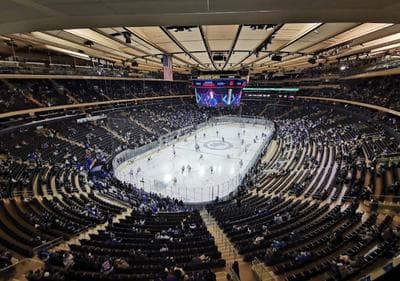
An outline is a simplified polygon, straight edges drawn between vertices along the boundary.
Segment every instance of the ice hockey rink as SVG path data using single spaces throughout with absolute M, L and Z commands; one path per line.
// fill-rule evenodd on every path
M 115 176 L 125 182 L 131 183 L 144 190 L 180 199 L 186 202 L 194 203 L 212 201 L 217 195 L 221 198 L 227 195 L 238 187 L 242 176 L 247 172 L 252 161 L 261 151 L 272 136 L 272 129 L 267 126 L 255 124 L 223 123 L 204 127 L 185 136 L 180 137 L 179 140 L 162 148 L 152 150 L 122 163 L 115 171 Z M 199 146 L 196 152 L 196 142 Z

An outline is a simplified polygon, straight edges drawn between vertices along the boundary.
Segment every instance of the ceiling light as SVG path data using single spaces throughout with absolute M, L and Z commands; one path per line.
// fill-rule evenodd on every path
M 275 54 L 271 56 L 271 60 L 274 61 L 278 61 L 278 62 L 282 61 L 282 56 Z
M 400 47 L 400 43 L 396 43 L 398 44 L 393 44 L 378 48 L 372 49 L 371 52 L 373 53 L 377 52 L 384 51 L 391 49 Z
M 127 32 L 124 32 L 122 33 L 125 39 L 125 41 L 127 44 L 131 44 L 132 42 L 130 36 L 131 38 L 131 34 Z
M 84 43 L 84 45 L 90 47 L 94 45 L 94 42 L 90 40 L 86 40 Z
M 316 59 L 313 57 L 308 59 L 308 63 L 313 64 L 317 63 L 316 62 Z
M 46 48 L 51 50 L 59 52 L 75 57 L 87 60 L 90 60 L 90 57 L 86 54 L 69 50 L 53 46 L 49 45 L 45 45 Z

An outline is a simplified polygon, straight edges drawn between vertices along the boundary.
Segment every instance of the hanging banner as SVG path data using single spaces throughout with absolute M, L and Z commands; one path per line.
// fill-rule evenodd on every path
M 169 81 L 173 81 L 173 75 L 172 60 L 171 56 L 164 54 L 162 59 L 163 65 L 164 80 Z

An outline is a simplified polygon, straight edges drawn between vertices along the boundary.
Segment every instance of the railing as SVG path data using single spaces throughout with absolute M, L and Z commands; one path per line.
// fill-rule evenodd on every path
M 374 210 L 378 209 L 383 213 L 395 215 L 400 211 L 400 196 L 387 196 L 383 195 L 379 196 L 372 195 L 371 198 L 373 198 L 375 203 L 371 203 L 371 201 L 369 200 L 365 200 L 364 202 L 365 206 L 369 207 Z
M 240 281 L 240 278 L 239 277 L 233 269 L 232 266 L 232 262 L 231 264 L 227 264 L 226 268 L 227 266 L 229 269 L 229 274 L 231 277 L 231 279 L 229 280 L 234 281 Z
M 264 263 L 257 258 L 256 258 L 252 261 L 252 265 L 251 267 L 253 271 L 257 277 L 258 281 L 271 281 L 275 280 L 275 279 L 268 269 L 265 267 Z
M 384 265 L 379 268 L 372 271 L 367 275 L 362 277 L 360 280 L 376 280 L 381 277 L 385 275 L 387 273 L 393 270 L 400 265 L 400 255 L 396 255 L 392 260 L 388 262 Z M 387 280 L 389 279 L 384 279 Z
M 377 160 L 379 161 L 377 162 L 383 162 L 387 163 L 389 162 L 398 161 L 400 158 L 400 152 L 393 152 L 395 153 L 381 154 L 379 155 Z
M 18 273 L 25 273 L 29 271 L 30 270 L 35 270 L 38 268 L 43 266 L 43 262 L 40 261 L 35 259 L 27 258 L 23 258 L 25 259 L 20 260 L 17 262 L 4 268 L 0 269 L 0 280 L 14 280 L 14 277 L 18 277 L 16 276 L 12 276 Z M 21 279 L 16 279 L 19 280 Z
M 12 197 L 30 197 L 34 195 L 33 191 L 31 190 L 13 190 L 12 193 Z
M 224 123 L 231 122 L 253 124 L 258 124 L 271 126 L 273 129 L 273 123 L 265 119 L 253 117 L 244 116 L 240 117 L 232 116 L 224 116 L 220 117 L 211 118 L 206 122 L 196 125 L 188 126 L 177 130 L 167 134 L 161 135 L 158 140 L 142 146 L 135 149 L 128 149 L 116 154 L 112 162 L 112 164 L 114 171 L 118 167 L 124 162 L 128 160 L 133 158 L 138 155 L 141 155 L 155 148 L 162 148 L 171 145 L 175 142 L 177 142 L 176 137 L 178 137 L 189 133 L 197 129 L 199 129 L 215 123 Z
M 298 96 L 296 97 L 300 99 L 311 100 L 323 101 L 335 103 L 340 103 L 353 105 L 363 107 L 370 109 L 387 113 L 400 117 L 400 112 L 395 110 L 391 109 L 381 106 L 360 102 L 349 100 L 344 99 L 330 98 L 314 96 Z
M 40 245 L 32 249 L 32 252 L 35 254 L 42 250 L 43 249 L 52 247 L 62 242 L 63 241 L 63 237 L 61 236 L 50 241 Z
M 249 117 L 244 116 L 240 117 L 234 116 L 223 116 L 211 118 L 206 122 L 197 125 L 185 127 L 167 134 L 160 136 L 158 140 L 135 149 L 127 149 L 117 154 L 112 161 L 112 165 L 115 177 L 120 178 L 122 175 L 118 173 L 118 168 L 128 161 L 134 162 L 136 157 L 146 157 L 163 148 L 171 145 L 178 141 L 180 137 L 202 128 L 216 124 L 227 123 L 239 123 L 244 125 L 262 125 L 267 127 L 273 132 L 274 126 L 272 122 L 263 118 Z M 245 175 L 255 164 L 262 157 L 262 153 L 270 142 L 270 138 L 265 138 L 256 152 L 255 151 L 251 160 L 247 163 L 242 172 L 232 177 L 221 183 L 210 186 L 200 186 L 195 189 L 201 193 L 193 193 L 194 187 L 190 187 L 179 184 L 174 191 L 176 198 L 180 199 L 186 202 L 202 202 L 202 204 L 211 200 L 203 198 L 206 193 L 208 198 L 214 198 L 218 196 L 221 201 L 230 198 L 234 195 L 237 188 L 243 181 Z M 142 181 L 138 187 L 151 192 L 160 193 L 162 186 L 156 180 L 149 182 Z M 132 182 L 134 176 L 132 172 L 127 178 Z
M 205 219 L 206 220 L 204 220 L 207 225 L 207 227 L 211 232 L 214 238 L 214 239 L 218 239 L 223 241 L 223 249 L 228 249 L 228 257 L 233 257 L 233 260 L 236 261 L 239 255 L 237 250 L 229 240 L 224 233 L 210 213 L 205 210 L 204 205 L 201 210 L 201 212 L 206 212 Z M 230 280 L 236 281 L 240 281 L 240 279 L 236 273 L 232 268 L 233 262 L 229 262 L 231 263 L 226 263 L 225 267 L 231 278 Z M 219 243 L 218 246 L 221 246 L 221 243 Z
M 37 113 L 53 111 L 63 111 L 71 109 L 79 109 L 89 107 L 93 107 L 109 105 L 113 105 L 123 103 L 132 103 L 145 101 L 160 100 L 172 99 L 181 98 L 190 98 L 194 95 L 173 95 L 171 96 L 166 96 L 148 97 L 127 99 L 113 100 L 93 102 L 89 102 L 74 104 L 59 105 L 47 107 L 43 107 L 27 109 L 8 112 L 0 114 L 0 119 L 29 114 L 29 115 L 33 115 Z

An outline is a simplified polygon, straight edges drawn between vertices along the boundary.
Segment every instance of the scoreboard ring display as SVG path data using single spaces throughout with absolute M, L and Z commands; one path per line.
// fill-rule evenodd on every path
M 192 84 L 195 91 L 196 101 L 199 106 L 204 107 L 236 107 L 240 106 L 240 102 L 243 88 L 247 85 L 247 81 L 240 79 L 196 79 L 192 80 Z

